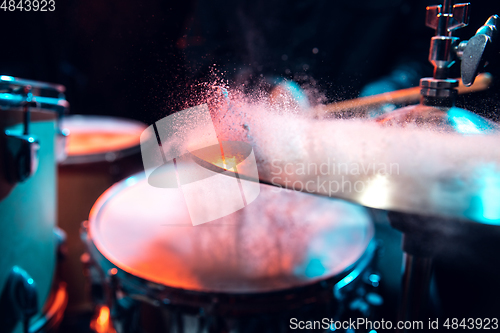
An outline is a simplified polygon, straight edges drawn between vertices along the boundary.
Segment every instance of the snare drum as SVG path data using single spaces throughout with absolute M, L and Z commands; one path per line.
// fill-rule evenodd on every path
M 67 136 L 66 151 L 67 158 L 58 165 L 58 216 L 59 226 L 66 231 L 68 239 L 68 252 L 67 259 L 62 265 L 61 275 L 68 284 L 69 301 L 68 312 L 80 312 L 92 309 L 85 286 L 85 282 L 80 257 L 84 251 L 79 235 L 79 229 L 82 220 L 86 219 L 92 206 L 100 195 L 114 183 L 142 169 L 142 163 L 139 144 L 140 136 L 146 125 L 137 121 L 103 116 L 93 116 L 73 115 L 65 117 L 62 121 L 62 128 Z
M 378 283 L 378 275 L 373 273 L 372 266 L 376 246 L 373 240 L 374 227 L 363 207 L 341 201 L 262 185 L 259 197 L 245 208 L 223 218 L 193 227 L 180 188 L 161 189 L 150 186 L 143 175 L 135 175 L 113 186 L 102 195 L 93 207 L 82 237 L 86 243 L 91 259 L 91 269 L 94 286 L 103 284 L 108 296 L 105 304 L 111 307 L 116 329 L 120 332 L 134 332 L 144 329 L 150 332 L 171 331 L 172 325 L 177 327 L 176 331 L 223 332 L 230 330 L 240 332 L 289 331 L 291 318 L 314 319 L 328 318 L 339 319 L 349 311 L 359 311 L 359 315 L 368 316 L 371 308 L 380 298 L 371 288 Z M 148 304 L 153 304 L 161 315 L 154 315 Z
M 68 105 L 63 95 L 64 87 L 35 81 L 28 81 L 8 76 L 0 76 L 0 156 L 2 163 L 0 163 L 0 251 L 2 255 L 0 261 L 0 323 L 2 332 L 23 332 L 23 326 L 31 332 L 47 332 L 59 323 L 62 318 L 67 299 L 64 284 L 59 284 L 54 278 L 58 238 L 54 231 L 56 227 L 56 162 L 58 134 L 58 120 Z

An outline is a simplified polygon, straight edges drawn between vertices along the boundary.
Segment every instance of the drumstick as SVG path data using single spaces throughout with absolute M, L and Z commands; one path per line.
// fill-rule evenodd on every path
M 420 98 L 420 87 L 414 87 L 412 88 L 404 89 L 371 96 L 364 97 L 323 105 L 316 107 L 318 114 L 323 113 L 333 113 L 357 109 L 362 112 L 369 108 L 388 103 L 395 104 L 417 102 Z M 483 73 L 478 75 L 473 85 L 469 87 L 464 86 L 459 78 L 458 94 L 464 94 L 484 90 L 488 88 L 492 81 L 492 75 L 488 73 Z

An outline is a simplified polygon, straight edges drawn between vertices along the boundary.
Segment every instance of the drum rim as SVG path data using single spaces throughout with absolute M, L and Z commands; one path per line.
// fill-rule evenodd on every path
M 145 301 L 156 306 L 169 306 L 186 307 L 191 309 L 204 308 L 219 315 L 236 314 L 252 314 L 269 311 L 280 311 L 284 307 L 293 309 L 304 305 L 303 300 L 315 297 L 319 299 L 340 300 L 342 296 L 337 293 L 341 288 L 355 283 L 362 279 L 376 257 L 378 242 L 372 237 L 361 257 L 341 273 L 318 281 L 311 281 L 306 284 L 290 288 L 250 293 L 246 292 L 238 293 L 198 291 L 172 287 L 146 280 L 122 269 L 113 263 L 101 253 L 92 241 L 87 229 L 82 231 L 82 237 L 90 255 L 91 261 L 100 272 L 108 283 L 112 270 L 117 270 L 113 273 L 117 278 L 117 287 L 128 297 L 138 301 Z M 283 304 L 279 308 L 276 304 Z
M 100 269 L 106 274 L 110 269 L 116 268 L 119 279 L 123 281 L 132 281 L 128 284 L 144 285 L 143 291 L 138 294 L 154 295 L 160 291 L 165 295 L 172 295 L 179 294 L 179 299 L 181 303 L 185 301 L 183 295 L 203 296 L 212 295 L 231 297 L 254 297 L 257 295 L 269 295 L 279 293 L 286 293 L 304 288 L 310 288 L 325 283 L 334 285 L 348 275 L 360 265 L 360 262 L 366 261 L 367 257 L 373 258 L 376 249 L 375 228 L 372 222 L 369 222 L 367 227 L 366 246 L 360 257 L 338 274 L 322 278 L 312 279 L 302 284 L 289 288 L 270 290 L 272 291 L 244 292 L 204 291 L 183 289 L 183 288 L 169 286 L 142 278 L 118 266 L 106 257 L 99 245 L 94 242 L 93 236 L 90 230 L 90 225 L 94 225 L 103 206 L 118 193 L 145 178 L 145 173 L 138 173 L 113 185 L 98 198 L 91 210 L 87 224 L 83 231 L 82 238 L 91 256 Z
M 90 154 L 67 155 L 66 159 L 59 163 L 60 166 L 85 164 L 92 163 L 107 162 L 111 163 L 117 160 L 139 153 L 141 149 L 140 147 L 140 143 L 123 149 L 98 153 Z M 146 124 L 136 120 L 119 117 L 95 115 L 74 114 L 66 116 L 64 119 L 73 118 L 79 118 L 93 120 L 113 120 L 135 125 L 143 128 L 143 131 L 148 128 Z M 61 123 L 61 127 L 64 128 L 64 127 Z

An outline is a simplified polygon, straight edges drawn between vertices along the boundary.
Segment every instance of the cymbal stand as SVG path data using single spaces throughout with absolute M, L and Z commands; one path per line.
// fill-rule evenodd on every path
M 453 0 L 444 0 L 442 5 L 431 6 L 427 7 L 426 25 L 436 30 L 436 34 L 431 40 L 429 55 L 429 61 L 434 65 L 434 72 L 433 77 L 420 79 L 421 97 L 421 104 L 441 108 L 453 108 L 457 92 L 458 81 L 449 77 L 449 69 L 455 63 L 457 59 L 461 59 L 461 71 L 462 81 L 465 86 L 472 85 L 480 69 L 485 64 L 485 60 L 492 52 L 492 41 L 496 38 L 499 19 L 497 15 L 491 16 L 482 27 L 478 29 L 475 35 L 467 41 L 462 41 L 457 37 L 452 36 L 454 31 L 467 25 L 469 21 L 469 3 L 455 4 Z M 425 320 L 427 313 L 430 281 L 432 273 L 433 259 L 440 249 L 446 242 L 447 235 L 461 222 L 445 218 L 429 217 L 406 213 L 389 212 L 389 219 L 393 227 L 403 232 L 403 243 L 404 257 L 399 320 Z

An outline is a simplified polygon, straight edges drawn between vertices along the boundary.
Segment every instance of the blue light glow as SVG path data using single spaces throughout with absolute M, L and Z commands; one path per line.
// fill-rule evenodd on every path
M 128 178 L 125 181 L 125 183 L 127 186 L 131 186 L 137 183 L 137 181 L 136 177 L 133 176 Z
M 4 99 L 7 100 L 12 99 L 15 97 L 11 94 L 3 93 L 4 94 L 0 94 L 0 99 Z
M 309 262 L 307 266 L 305 271 L 305 275 L 310 278 L 317 277 L 323 275 L 326 271 L 326 269 L 319 258 L 312 258 Z
M 5 81 L 14 81 L 15 79 L 14 77 L 10 76 L 2 75 L 1 77 L 0 75 L 0 80 Z
M 481 132 L 474 124 L 473 122 L 466 118 L 462 117 L 457 117 L 453 119 L 455 124 L 455 128 L 461 133 L 468 134 L 480 134 Z
M 285 81 L 280 84 L 292 95 L 292 96 L 294 100 L 298 103 L 301 108 L 307 108 L 310 106 L 309 103 L 309 99 L 308 97 L 299 85 L 299 84 L 293 81 Z
M 476 183 L 478 186 L 476 194 L 471 199 L 471 203 L 469 209 L 465 212 L 466 216 L 479 217 L 481 218 L 481 223 L 495 225 L 500 225 L 500 207 L 497 199 L 500 197 L 500 174 L 495 165 L 491 164 L 492 165 L 484 165 L 477 169 L 475 173 L 477 178 Z
M 492 131 L 494 128 L 492 124 L 483 118 L 473 113 L 463 109 L 455 107 L 448 110 L 448 119 L 450 123 L 454 126 L 458 133 L 467 134 L 479 134 Z
M 380 280 L 380 276 L 376 274 L 372 274 L 369 276 L 369 280 L 375 288 L 376 287 L 379 285 Z

